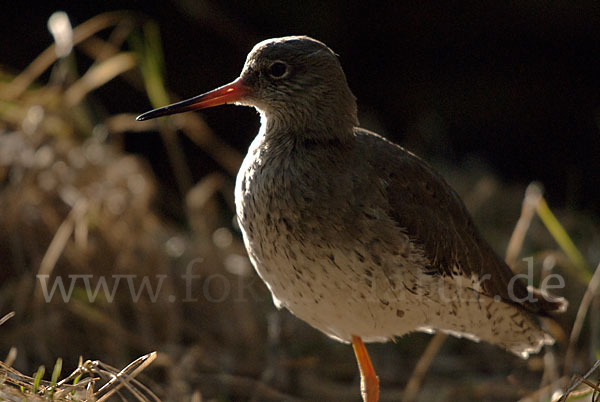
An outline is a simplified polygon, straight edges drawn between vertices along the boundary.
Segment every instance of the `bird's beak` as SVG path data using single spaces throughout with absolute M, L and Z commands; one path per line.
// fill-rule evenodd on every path
M 249 93 L 250 89 L 243 82 L 240 77 L 234 81 L 228 84 L 198 96 L 176 103 L 146 112 L 138 116 L 135 120 L 142 121 L 147 120 L 163 116 L 180 113 L 192 110 L 196 110 L 208 108 L 224 104 L 233 103 L 239 100 L 245 95 Z

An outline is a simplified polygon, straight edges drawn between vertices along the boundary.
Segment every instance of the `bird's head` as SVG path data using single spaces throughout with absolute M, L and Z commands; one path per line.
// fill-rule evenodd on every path
M 269 39 L 257 44 L 248 55 L 240 77 L 231 83 L 196 97 L 142 114 L 137 120 L 144 120 L 191 110 L 196 110 L 231 103 L 255 107 L 264 117 L 268 125 L 288 132 L 311 137 L 328 137 L 334 133 L 351 132 L 352 127 L 358 124 L 356 114 L 356 101 L 347 84 L 345 76 L 337 57 L 334 52 L 321 42 L 305 36 L 290 36 L 281 38 Z

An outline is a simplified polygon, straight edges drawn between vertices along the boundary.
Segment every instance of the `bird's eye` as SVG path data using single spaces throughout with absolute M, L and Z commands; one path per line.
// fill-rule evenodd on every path
M 286 76 L 288 72 L 288 66 L 283 62 L 279 61 L 275 61 L 270 65 L 269 70 L 269 75 L 273 78 L 280 79 Z

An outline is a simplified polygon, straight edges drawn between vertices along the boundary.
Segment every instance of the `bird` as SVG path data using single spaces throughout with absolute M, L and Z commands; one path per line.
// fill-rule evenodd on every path
M 337 54 L 323 43 L 307 36 L 287 36 L 265 40 L 255 45 L 248 55 L 239 77 L 230 83 L 198 96 L 141 114 L 137 121 L 227 104 L 255 107 L 260 116 L 260 129 L 250 146 L 237 175 L 235 189 L 236 216 L 250 260 L 271 293 L 274 303 L 335 340 L 352 344 L 361 376 L 361 395 L 364 401 L 373 402 L 379 399 L 379 382 L 364 342 L 385 342 L 415 331 L 432 332 L 439 331 L 477 341 L 486 341 L 524 358 L 554 341 L 539 325 L 535 316 L 548 316 L 565 310 L 567 301 L 516 281 L 511 270 L 479 233 L 459 196 L 424 160 L 398 145 L 375 133 L 359 127 L 356 98 L 351 91 Z

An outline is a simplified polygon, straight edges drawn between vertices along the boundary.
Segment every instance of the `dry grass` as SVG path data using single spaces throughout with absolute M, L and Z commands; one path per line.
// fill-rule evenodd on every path
M 110 13 L 97 16 L 72 31 L 73 53 L 58 58 L 53 44 L 20 74 L 0 73 L 0 251 L 3 263 L 0 275 L 0 315 L 14 310 L 15 315 L 0 327 L 0 350 L 9 355 L 0 366 L 0 397 L 9 400 L 103 400 L 116 397 L 141 400 L 356 400 L 359 394 L 357 373 L 350 347 L 333 343 L 284 312 L 275 312 L 268 293 L 249 265 L 241 240 L 233 225 L 232 181 L 242 157 L 218 138 L 198 114 L 185 114 L 160 122 L 136 123 L 131 114 L 103 115 L 94 101 L 93 91 L 113 79 L 138 94 L 147 93 L 155 107 L 171 101 L 162 81 L 162 58 L 157 27 L 128 13 Z M 484 235 L 500 250 L 506 242 L 521 208 L 522 214 L 507 251 L 507 258 L 517 270 L 524 268 L 519 257 L 533 255 L 537 272 L 560 272 L 568 281 L 564 295 L 572 302 L 568 313 L 556 323 L 546 322 L 558 343 L 525 363 L 491 346 L 436 336 L 427 349 L 427 335 L 410 335 L 392 344 L 369 347 L 382 382 L 382 400 L 556 400 L 564 393 L 593 400 L 598 384 L 595 362 L 600 352 L 600 305 L 597 281 L 586 263 L 597 249 L 599 233 L 588 217 L 561 210 L 554 221 L 541 195 L 531 188 L 521 206 L 523 188 L 503 185 L 485 170 L 473 169 L 467 173 L 446 170 L 448 178 L 467 203 Z M 159 131 L 177 182 L 178 197 L 166 191 L 145 161 L 123 150 L 125 133 Z M 221 173 L 210 173 L 194 185 L 181 144 L 182 133 L 222 167 Z M 80 275 L 66 303 L 58 293 L 48 301 L 40 278 L 69 280 L 69 275 Z M 59 357 L 74 373 L 59 381 L 57 374 L 47 382 L 39 375 L 38 365 L 53 366 Z M 92 291 L 104 276 L 111 291 L 117 274 L 121 278 L 113 293 L 100 291 L 91 301 L 83 278 L 88 278 Z M 174 210 L 183 210 L 184 221 L 174 221 L 158 207 L 157 199 Z M 130 292 L 129 283 L 139 289 L 145 277 L 156 292 L 141 291 L 138 297 Z M 82 75 L 76 72 L 80 59 L 91 65 Z M 588 373 L 569 384 L 571 373 Z M 50 68 L 49 80 L 43 83 L 40 77 Z M 101 360 L 82 362 L 80 354 Z M 183 277 L 190 273 L 199 277 L 190 282 Z M 19 372 L 38 373 L 28 377 Z
M 145 386 L 134 378 L 156 359 L 156 352 L 152 352 L 137 359 L 121 370 L 115 368 L 98 360 L 83 362 L 81 358 L 77 367 L 71 374 L 61 379 L 62 359 L 56 359 L 50 382 L 42 379 L 45 373 L 45 366 L 40 366 L 33 377 L 26 376 L 11 367 L 5 362 L 0 362 L 0 400 L 15 401 L 49 401 L 89 401 L 100 402 L 109 400 L 113 395 L 118 396 L 123 400 L 134 400 L 148 402 L 160 400 Z

